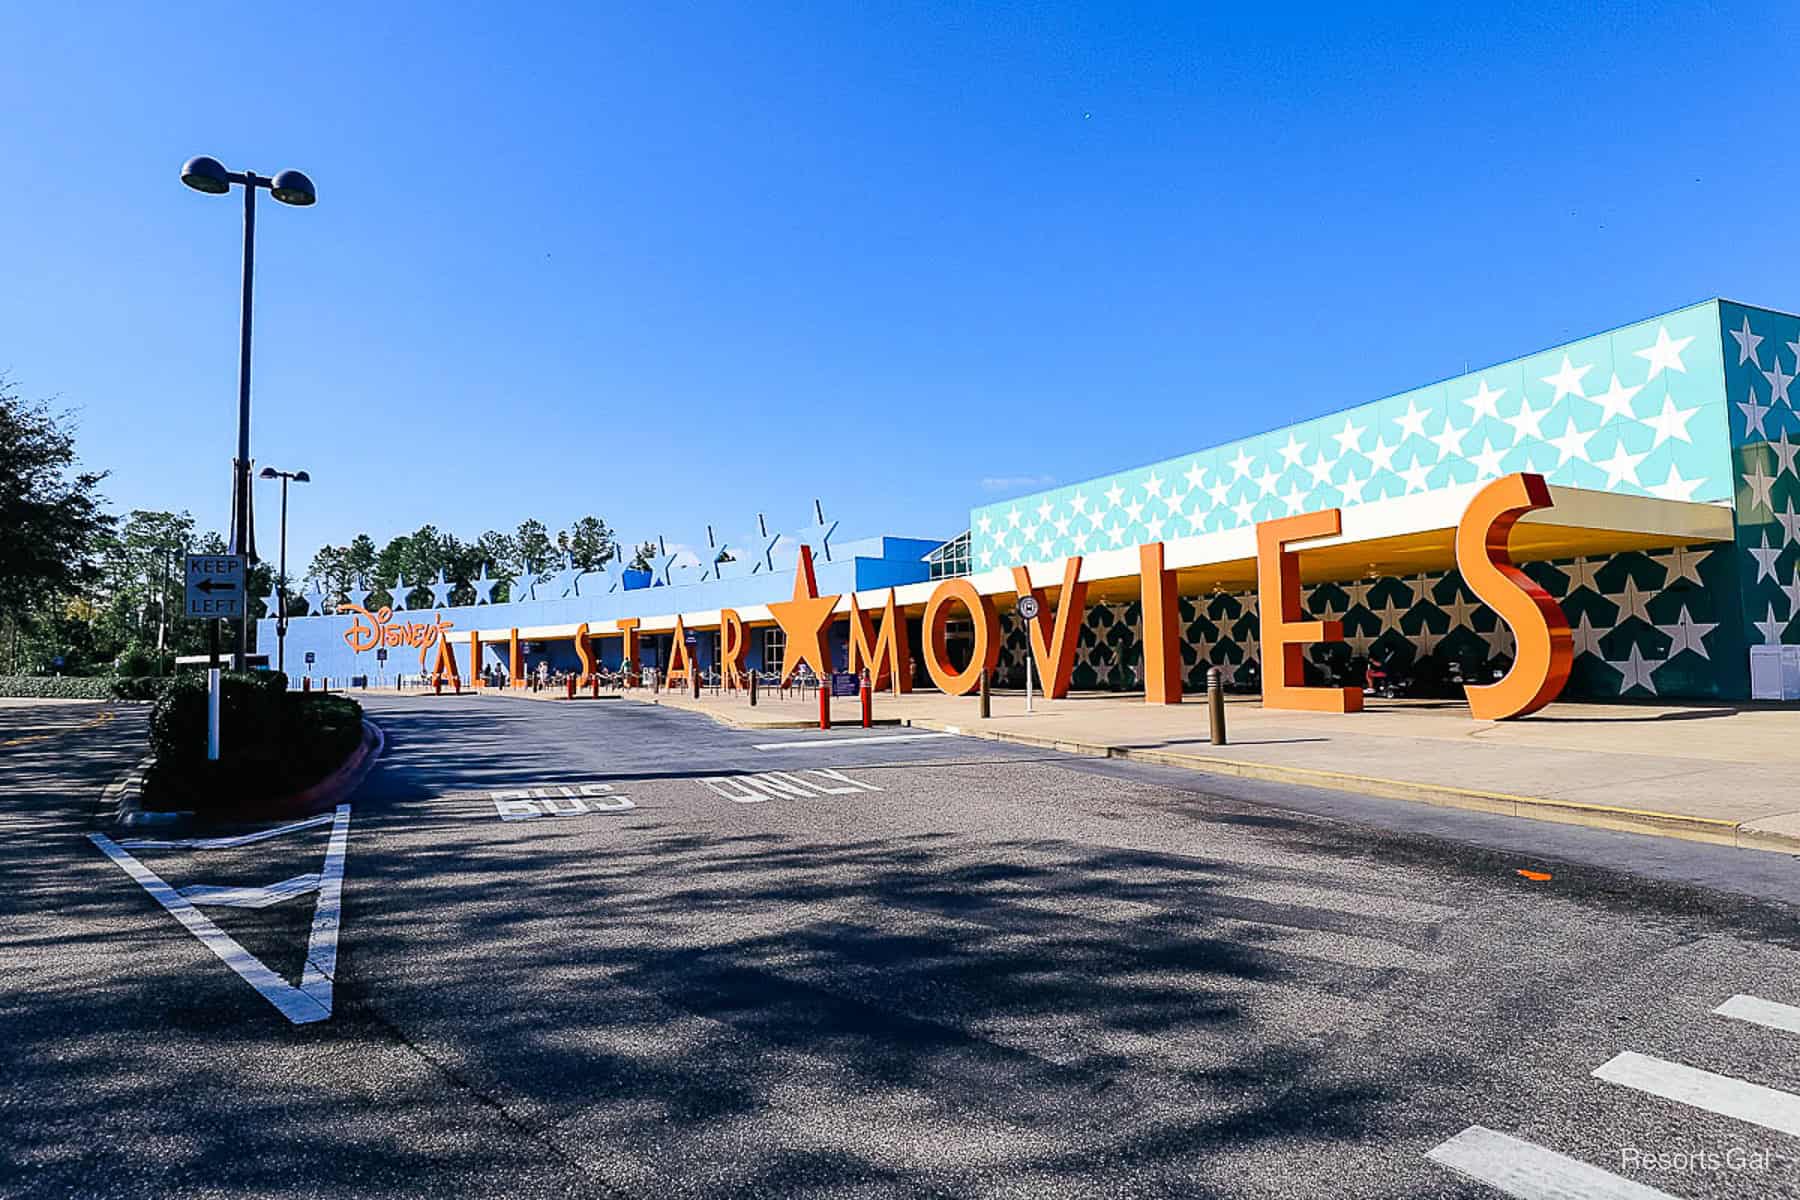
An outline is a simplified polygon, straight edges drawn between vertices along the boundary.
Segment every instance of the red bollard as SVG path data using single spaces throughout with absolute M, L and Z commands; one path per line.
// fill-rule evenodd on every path
M 831 729 L 830 702 L 830 692 L 828 687 L 822 687 L 818 689 L 819 699 L 819 728 L 826 730 Z
M 590 677 L 591 697 L 597 699 L 599 694 L 599 676 L 597 672 Z
M 443 680 L 441 674 L 433 675 L 434 695 L 442 696 Z
M 460 695 L 461 690 L 460 676 L 452 676 L 453 694 Z
M 860 686 L 861 716 L 862 727 L 866 729 L 872 727 L 872 689 L 869 673 L 865 670 L 862 675 Z
M 311 692 L 311 683 L 310 676 L 303 676 L 303 692 Z
M 576 686 L 576 676 L 570 675 L 566 679 L 567 693 L 567 698 L 571 700 L 575 698 Z

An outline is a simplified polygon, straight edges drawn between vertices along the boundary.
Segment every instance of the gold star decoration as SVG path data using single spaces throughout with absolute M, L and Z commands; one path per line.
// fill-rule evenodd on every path
M 782 684 L 788 683 L 802 663 L 809 665 L 822 680 L 831 674 L 828 633 L 838 595 L 819 597 L 810 547 L 802 543 L 799 550 L 793 597 L 790 601 L 768 603 L 769 612 L 783 630 L 786 640 L 786 655 L 783 667 Z

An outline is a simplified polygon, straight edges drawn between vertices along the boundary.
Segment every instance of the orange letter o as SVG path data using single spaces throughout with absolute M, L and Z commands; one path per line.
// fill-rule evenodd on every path
M 931 595 L 925 611 L 925 665 L 934 683 L 948 695 L 963 696 L 977 688 L 982 670 L 992 671 L 998 661 L 999 643 L 997 612 L 992 599 L 982 596 L 967 578 L 945 580 Z M 946 631 L 952 602 L 959 602 L 969 611 L 974 627 L 975 647 L 968 666 L 960 672 L 953 671 L 949 664 L 946 645 Z

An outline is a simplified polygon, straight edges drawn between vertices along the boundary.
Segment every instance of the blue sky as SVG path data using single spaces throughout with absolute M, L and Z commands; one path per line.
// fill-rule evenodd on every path
M 1784 67 L 1800 37 L 1799 6 L 1392 6 L 1373 19 L 1330 6 L 1095 5 L 387 6 L 80 6 L 22 3 L 0 7 L 4 262 L 0 366 L 24 392 L 79 410 L 82 449 L 117 507 L 187 508 L 214 528 L 225 524 L 235 399 L 240 204 L 182 188 L 179 163 L 206 152 L 241 170 L 305 169 L 320 187 L 315 209 L 260 205 L 253 444 L 258 461 L 313 471 L 290 519 L 296 555 L 364 529 L 381 539 L 429 521 L 459 534 L 598 513 L 629 537 L 699 542 L 703 526 L 807 525 L 815 494 L 846 532 L 952 536 L 975 504 L 1156 459 L 1374 398 L 1718 294 L 1794 311 L 1800 74 Z M 273 549 L 272 492 L 263 492 L 263 550 Z

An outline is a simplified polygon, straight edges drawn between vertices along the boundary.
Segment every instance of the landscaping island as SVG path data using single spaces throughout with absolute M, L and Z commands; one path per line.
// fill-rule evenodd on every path
M 181 675 L 166 682 L 155 699 L 150 722 L 150 744 L 155 759 L 145 778 L 142 804 L 146 810 L 187 811 L 212 819 L 254 819 L 293 815 L 306 809 L 319 785 L 366 755 L 369 739 L 358 702 L 330 693 L 288 691 L 286 676 L 278 672 L 224 673 L 221 680 L 220 759 L 207 759 L 208 692 L 204 674 Z M 331 797 L 319 796 L 319 803 L 332 803 Z

